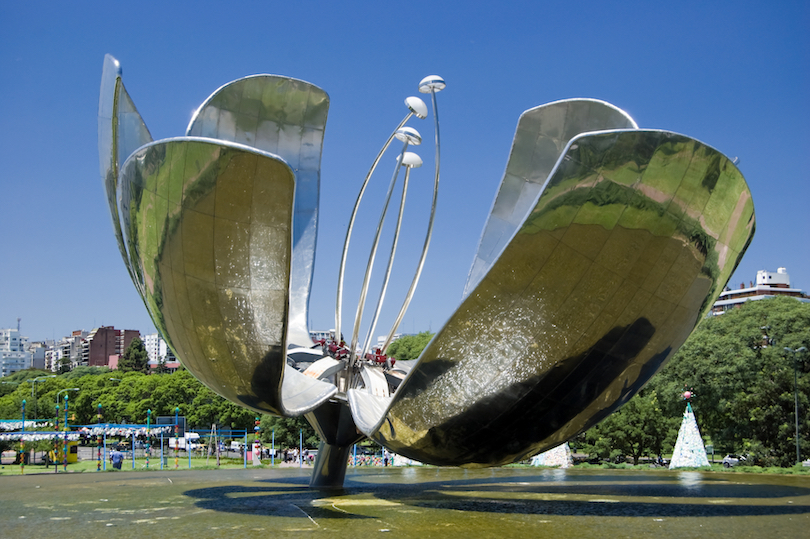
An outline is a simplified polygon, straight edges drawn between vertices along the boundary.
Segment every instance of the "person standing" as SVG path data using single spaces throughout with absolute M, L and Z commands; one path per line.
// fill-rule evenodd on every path
M 124 456 L 123 453 L 116 449 L 111 454 L 111 458 L 112 464 L 114 469 L 118 470 L 122 470 L 122 464 Z

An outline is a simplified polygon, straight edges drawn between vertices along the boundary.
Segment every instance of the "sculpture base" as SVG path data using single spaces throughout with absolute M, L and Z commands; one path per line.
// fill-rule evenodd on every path
M 349 452 L 352 446 L 342 446 L 334 445 L 321 441 L 313 472 L 310 483 L 310 488 L 333 489 L 342 489 L 347 469 Z
M 347 404 L 343 402 L 330 401 L 304 416 L 317 432 L 321 440 L 318 453 L 310 483 L 311 488 L 342 489 L 348 463 L 349 450 L 351 446 L 365 437 L 362 433 L 358 432 Z

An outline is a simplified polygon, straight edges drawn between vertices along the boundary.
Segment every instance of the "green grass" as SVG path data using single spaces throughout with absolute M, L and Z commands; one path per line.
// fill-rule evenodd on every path
M 728 468 L 723 467 L 720 462 L 716 462 L 709 467 L 691 467 L 677 468 L 672 472 L 691 471 L 718 472 L 729 473 L 749 473 L 783 475 L 810 475 L 810 467 L 804 467 L 800 465 L 795 465 L 787 468 L 779 467 L 739 466 Z M 581 463 L 575 465 L 575 469 L 589 470 L 622 469 L 638 471 L 670 471 L 668 467 L 661 467 L 653 466 L 648 463 L 641 463 L 637 466 L 627 463 L 603 463 L 597 464 Z M 509 464 L 507 467 L 514 467 L 535 468 L 531 464 L 525 463 Z M 554 468 L 550 467 L 540 466 L 536 468 Z
M 216 466 L 216 457 L 207 460 L 203 458 L 191 458 L 191 470 L 220 469 L 236 469 L 244 467 L 243 461 L 239 459 L 220 459 L 220 466 Z M 147 471 L 145 459 L 136 458 L 134 468 L 131 460 L 124 460 L 121 470 L 115 470 L 110 462 L 106 462 L 106 472 L 114 473 Z M 72 473 L 97 472 L 97 460 L 83 460 L 76 463 L 68 464 L 67 471 Z M 173 456 L 167 458 L 162 471 L 181 471 L 189 469 L 189 459 L 182 454 L 178 459 L 179 468 L 175 470 L 175 460 Z M 55 473 L 53 466 L 47 467 L 42 464 L 30 464 L 25 466 L 24 474 Z M 21 465 L 5 464 L 0 467 L 0 475 L 21 475 Z M 161 471 L 159 457 L 150 458 L 148 471 Z M 254 467 L 249 459 L 248 468 L 271 468 L 269 463 Z M 58 473 L 64 473 L 64 468 L 60 463 Z M 277 459 L 275 468 L 279 467 Z
M 196 470 L 237 469 L 245 467 L 241 459 L 222 458 L 218 467 L 214 456 L 209 459 L 192 457 L 190 469 L 188 456 L 182 454 L 178 459 L 179 466 L 176 470 L 174 456 L 169 456 L 161 471 L 159 457 L 150 458 L 149 469 L 146 468 L 146 459 L 136 458 L 134 469 L 131 460 L 125 460 L 121 470 L 114 470 L 111 463 L 107 461 L 106 472 L 111 473 L 153 471 L 175 472 L 191 469 Z M 689 471 L 736 473 L 747 473 L 781 475 L 810 475 L 810 468 L 797 465 L 788 468 L 776 467 L 742 466 L 724 468 L 720 462 L 716 462 L 708 468 L 678 468 L 672 472 Z M 637 466 L 626 463 L 603 463 L 597 464 L 581 463 L 575 465 L 575 469 L 590 470 L 670 471 L 668 467 L 660 467 L 652 466 L 648 463 L 641 463 Z M 68 464 L 68 473 L 98 473 L 96 460 L 84 460 L 73 464 Z M 25 474 L 55 473 L 53 466 L 47 468 L 41 464 L 25 465 Z M 21 475 L 20 465 L 5 464 L 0 467 L 0 475 Z M 270 461 L 265 459 L 262 465 L 254 467 L 249 459 L 246 467 L 254 469 L 264 469 L 281 468 L 277 459 L 274 467 L 270 465 Z M 547 469 L 543 466 L 536 467 L 526 462 L 505 465 L 504 467 Z M 60 463 L 58 473 L 64 473 L 64 468 Z M 311 470 L 312 466 L 306 465 L 302 468 Z

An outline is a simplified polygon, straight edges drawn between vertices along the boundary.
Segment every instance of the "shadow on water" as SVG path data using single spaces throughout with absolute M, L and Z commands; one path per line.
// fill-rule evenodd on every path
M 372 518 L 334 509 L 330 506 L 318 506 L 316 501 L 324 496 L 324 492 L 308 489 L 309 478 L 286 478 L 281 482 L 264 480 L 272 484 L 262 487 L 235 485 L 201 488 L 187 491 L 183 494 L 197 499 L 195 505 L 203 509 L 240 514 L 259 514 L 268 516 L 350 520 Z
M 683 472 L 676 474 L 570 474 L 556 469 L 530 475 L 502 473 L 458 479 L 459 473 L 409 473 L 405 469 L 402 473 L 386 473 L 354 474 L 348 477 L 344 489 L 335 491 L 309 490 L 307 477 L 289 477 L 259 480 L 260 486 L 229 485 L 189 490 L 183 494 L 192 497 L 199 508 L 229 513 L 344 520 L 374 518 L 341 509 L 354 504 L 352 500 L 367 500 L 369 505 L 394 504 L 414 508 L 500 514 L 629 517 L 718 517 L 799 515 L 810 514 L 810 506 L 800 503 L 795 505 L 783 498 L 810 496 L 810 487 L 758 482 L 754 484 L 718 479 L 695 472 Z

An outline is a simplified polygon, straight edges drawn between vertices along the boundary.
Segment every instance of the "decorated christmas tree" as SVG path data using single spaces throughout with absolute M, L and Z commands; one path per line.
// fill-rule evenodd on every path
M 687 401 L 687 405 L 684 415 L 669 468 L 671 469 L 683 467 L 696 467 L 709 466 L 706 452 L 694 414 L 691 407 L 691 403 Z

